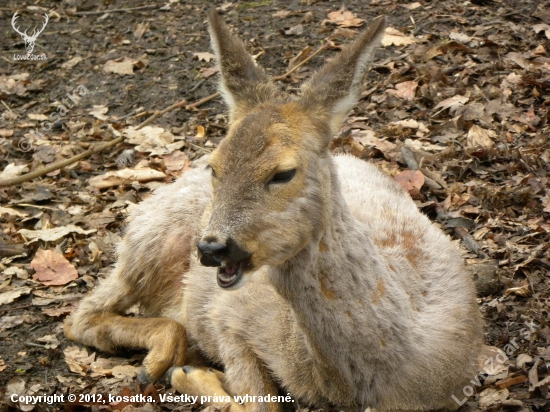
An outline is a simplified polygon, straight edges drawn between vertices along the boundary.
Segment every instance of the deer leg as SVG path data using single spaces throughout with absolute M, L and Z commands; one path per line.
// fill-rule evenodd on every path
M 245 406 L 238 403 L 229 392 L 228 394 L 225 374 L 220 371 L 207 367 L 195 367 L 186 365 L 182 368 L 173 368 L 170 372 L 170 383 L 178 392 L 192 396 L 197 398 L 197 403 L 203 406 L 216 406 L 222 409 L 229 403 L 229 408 L 230 412 L 245 412 Z
M 140 379 L 154 381 L 160 379 L 169 367 L 175 364 L 180 366 L 185 363 L 186 353 L 186 339 L 185 328 L 180 323 L 168 318 L 133 318 L 122 316 L 127 309 L 140 300 L 140 295 L 135 293 L 135 286 L 129 286 L 127 281 L 115 271 L 90 294 L 82 300 L 79 307 L 64 323 L 64 333 L 68 339 L 112 353 L 119 347 L 131 347 L 148 349 L 149 353 L 145 358 L 143 364 L 146 373 L 140 375 Z

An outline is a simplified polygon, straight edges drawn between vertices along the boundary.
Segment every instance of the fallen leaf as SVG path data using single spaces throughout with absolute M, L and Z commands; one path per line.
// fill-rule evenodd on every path
M 202 68 L 198 71 L 200 72 L 202 77 L 206 79 L 218 73 L 219 71 L 218 67 L 210 67 L 208 68 Z
M 527 297 L 531 296 L 532 293 L 530 287 L 529 289 L 529 285 L 523 285 L 525 286 L 518 287 L 514 287 L 506 289 L 504 294 L 505 296 L 514 295 L 522 297 Z
M 35 230 L 21 229 L 18 231 L 23 237 L 31 242 L 37 240 L 41 240 L 47 242 L 54 242 L 66 236 L 71 233 L 76 233 L 84 235 L 88 235 L 97 231 L 95 229 L 85 230 L 78 226 L 74 225 L 68 225 L 49 229 Z
M 470 148 L 483 147 L 487 148 L 491 148 L 495 145 L 492 139 L 496 137 L 496 133 L 494 131 L 488 130 L 476 125 L 472 125 L 468 133 L 467 138 L 467 147 Z
M 36 341 L 41 343 L 45 343 L 45 348 L 49 349 L 53 349 L 57 348 L 60 344 L 60 342 L 56 337 L 55 335 L 46 335 L 36 339 Z
M 109 109 L 104 105 L 94 105 L 92 110 L 89 111 L 89 115 L 90 114 L 100 120 L 107 120 L 108 116 L 105 116 L 105 113 L 107 113 Z
M 140 60 L 134 59 L 126 56 L 116 60 L 109 60 L 104 64 L 103 69 L 104 72 L 109 73 L 123 74 L 134 75 L 134 69 L 144 67 L 144 64 Z
M 73 303 L 70 304 L 65 306 L 50 308 L 45 308 L 41 309 L 41 312 L 46 315 L 52 317 L 57 317 L 67 315 L 73 312 L 77 309 L 77 305 Z
M 13 163 L 9 163 L 0 174 L 0 180 L 9 179 L 17 176 L 23 173 L 28 171 L 28 166 L 26 165 L 16 165 Z
M 7 367 L 7 365 L 6 365 L 4 360 L 0 357 L 0 372 L 4 371 Z
M 6 316 L 0 317 L 0 331 L 12 328 L 18 325 L 23 323 L 26 320 L 28 320 L 28 315 L 17 315 L 13 316 Z M 30 289 L 29 287 L 29 292 L 26 293 L 30 293 Z
M 392 45 L 399 46 L 404 46 L 412 44 L 416 42 L 415 38 L 412 36 L 408 36 L 401 32 L 391 27 L 387 27 L 384 35 L 381 42 L 382 46 L 387 47 Z
M 472 41 L 472 38 L 465 34 L 452 31 L 449 35 L 449 37 L 451 40 L 455 40 L 461 43 L 465 43 L 464 44 L 468 43 Z
M 0 305 L 8 304 L 13 302 L 16 299 L 23 295 L 29 294 L 31 292 L 31 288 L 29 287 L 18 287 L 8 291 L 0 293 Z
M 145 22 L 143 23 L 138 23 L 133 33 L 134 38 L 139 39 L 141 39 L 149 27 L 149 23 Z
M 408 82 L 403 82 L 395 85 L 395 89 L 388 89 L 387 92 L 397 97 L 405 100 L 410 101 L 414 100 L 415 96 L 416 88 L 417 90 L 418 83 L 414 81 L 406 81 Z
M 166 170 L 171 171 L 178 171 L 182 169 L 187 164 L 188 166 L 190 162 L 188 156 L 184 152 L 180 151 L 176 151 L 169 155 L 162 156 L 166 167 Z
M 61 64 L 61 68 L 66 69 L 70 69 L 76 66 L 79 62 L 83 60 L 84 59 L 80 56 L 77 56 Z
M 215 59 L 215 55 L 209 52 L 196 52 L 198 53 L 193 53 L 193 56 L 198 57 L 196 58 L 200 61 L 210 62 L 214 57 Z
M 328 20 L 324 20 L 322 24 L 324 25 L 327 21 L 331 23 L 336 24 L 341 27 L 360 27 L 364 24 L 364 19 L 357 18 L 355 14 L 347 10 L 344 5 L 337 11 L 328 13 Z
M 286 10 L 280 10 L 272 14 L 272 17 L 279 18 L 283 18 L 287 17 L 290 13 L 290 11 Z
M 509 391 L 506 389 L 499 390 L 492 388 L 487 388 L 479 394 L 479 406 L 483 411 L 490 407 L 494 405 L 499 406 L 507 399 L 509 395 Z
M 302 34 L 304 29 L 302 24 L 298 24 L 288 29 L 284 30 L 285 35 L 300 35 Z
M 9 137 L 13 136 L 14 132 L 12 129 L 0 129 L 0 137 Z
M 434 116 L 438 114 L 442 111 L 449 108 L 456 108 L 456 107 L 464 105 L 469 99 L 467 96 L 457 95 L 450 98 L 444 100 L 438 103 L 433 109 L 433 112 L 440 108 L 440 110 L 436 112 L 431 116 Z
M 418 196 L 423 185 L 425 181 L 424 175 L 420 171 L 416 170 L 405 170 L 394 176 L 395 181 L 413 197 Z
M 122 170 L 108 172 L 102 175 L 96 176 L 90 179 L 89 180 L 89 184 L 93 187 L 100 189 L 116 186 L 132 181 L 145 182 L 156 180 L 161 180 L 167 177 L 167 175 L 159 171 L 150 168 L 132 169 L 127 168 Z
M 30 265 L 36 272 L 32 278 L 48 286 L 57 285 L 64 285 L 79 277 L 76 268 L 62 255 L 52 250 L 47 250 L 39 249 L 36 254 Z
M 415 3 L 405 4 L 402 5 L 402 6 L 409 10 L 413 10 L 421 7 L 422 6 L 421 3 L 417 2 L 413 2 Z
M 29 113 L 28 115 L 29 119 L 39 121 L 47 121 L 49 120 L 48 116 L 47 116 L 43 114 L 37 114 Z
M 65 361 L 71 371 L 84 376 L 90 368 L 90 364 L 94 362 L 95 356 L 95 352 L 89 355 L 85 348 L 80 348 L 76 346 L 68 346 L 63 352 L 65 356 Z
M 4 207 L 0 206 L 0 215 L 5 214 L 7 214 L 11 216 L 21 217 L 25 217 L 28 216 L 28 213 L 17 211 L 8 207 Z
M 135 149 L 140 152 L 148 152 L 152 155 L 162 155 L 171 153 L 175 150 L 179 149 L 184 146 L 185 142 L 183 141 L 174 142 L 174 135 L 161 127 L 155 126 L 147 126 L 137 130 L 132 126 L 124 130 L 122 134 L 126 136 L 128 143 L 137 145 Z

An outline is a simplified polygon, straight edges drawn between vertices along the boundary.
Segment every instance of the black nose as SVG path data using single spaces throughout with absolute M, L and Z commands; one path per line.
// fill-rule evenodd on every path
M 213 267 L 217 267 L 221 266 L 223 259 L 227 256 L 229 252 L 229 248 L 225 245 L 217 242 L 211 242 L 201 241 L 198 243 L 198 247 L 200 254 L 200 260 L 202 265 L 207 266 Z

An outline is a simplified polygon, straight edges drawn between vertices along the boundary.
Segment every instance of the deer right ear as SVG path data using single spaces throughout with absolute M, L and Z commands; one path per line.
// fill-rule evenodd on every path
M 230 123 L 241 117 L 255 106 L 272 99 L 278 94 L 277 88 L 271 81 L 262 68 L 257 66 L 241 41 L 234 36 L 223 22 L 217 12 L 213 8 L 209 16 L 209 30 L 211 38 L 211 44 L 216 56 L 216 59 L 221 76 L 219 86 L 221 94 L 229 108 Z

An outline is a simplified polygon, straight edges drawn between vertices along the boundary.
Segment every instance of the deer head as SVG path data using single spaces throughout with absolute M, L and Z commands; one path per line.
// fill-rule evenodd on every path
M 385 18 L 378 18 L 359 38 L 313 76 L 301 89 L 300 95 L 292 96 L 280 91 L 261 68 L 257 66 L 240 41 L 234 37 L 214 10 L 209 19 L 212 42 L 221 74 L 220 91 L 229 107 L 230 127 L 227 136 L 213 153 L 209 162 L 212 173 L 213 195 L 212 209 L 208 225 L 198 246 L 202 265 L 218 267 L 218 283 L 222 288 L 237 285 L 244 272 L 265 265 L 280 265 L 298 253 L 310 242 L 319 242 L 330 215 L 333 165 L 328 149 L 332 137 L 339 129 L 346 115 L 358 101 L 362 88 L 362 79 L 384 32 Z
M 49 20 L 48 16 L 45 12 L 44 17 L 44 22 L 42 28 L 39 30 L 34 29 L 32 35 L 27 35 L 27 29 L 25 32 L 21 32 L 15 24 L 16 20 L 19 16 L 18 15 L 18 11 L 16 11 L 12 18 L 11 24 L 14 29 L 22 38 L 25 42 L 25 46 L 27 50 L 27 54 L 32 54 L 35 44 L 35 42 L 40 33 L 44 30 Z

